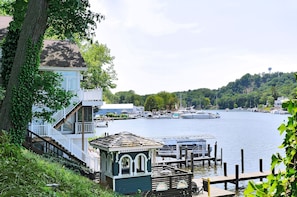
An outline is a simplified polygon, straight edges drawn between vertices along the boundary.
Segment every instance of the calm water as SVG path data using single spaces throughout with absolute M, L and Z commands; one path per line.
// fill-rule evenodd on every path
M 277 129 L 287 119 L 287 115 L 280 115 L 264 113 L 246 112 L 235 112 L 215 111 L 220 113 L 221 117 L 220 119 L 172 119 L 146 119 L 124 120 L 114 121 L 110 122 L 108 128 L 97 128 L 96 136 L 101 136 L 106 132 L 112 134 L 124 131 L 128 131 L 144 137 L 154 137 L 192 135 L 211 135 L 215 137 L 214 139 L 207 139 L 208 143 L 213 147 L 216 141 L 219 149 L 218 153 L 220 157 L 220 149 L 223 149 L 223 162 L 227 163 L 228 174 L 235 174 L 235 164 L 241 165 L 241 149 L 244 149 L 244 172 L 253 172 L 259 170 L 259 159 L 263 159 L 263 166 L 264 170 L 270 170 L 270 161 L 271 155 L 277 152 L 283 152 L 278 147 L 282 142 L 282 138 Z M 218 175 L 223 175 L 223 167 L 221 165 L 208 167 L 195 167 L 194 177 L 204 177 Z M 234 190 L 234 184 L 228 184 L 228 190 Z M 248 182 L 241 182 L 239 187 L 245 187 Z M 242 190 L 238 192 L 238 196 L 242 196 Z M 219 188 L 223 185 L 217 185 Z

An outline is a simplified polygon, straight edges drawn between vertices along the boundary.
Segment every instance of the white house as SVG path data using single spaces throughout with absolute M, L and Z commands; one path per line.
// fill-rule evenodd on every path
M 45 122 L 39 119 L 33 119 L 29 126 L 29 130 L 58 144 L 64 148 L 77 158 L 83 162 L 94 171 L 98 171 L 98 158 L 96 155 L 89 153 L 89 147 L 88 138 L 95 136 L 95 128 L 93 120 L 93 108 L 99 107 L 103 104 L 102 99 L 102 89 L 84 90 L 80 87 L 80 81 L 82 78 L 81 72 L 87 69 L 86 65 L 79 51 L 78 46 L 67 41 L 63 41 L 45 40 L 41 56 L 41 64 L 39 69 L 42 71 L 52 71 L 61 74 L 63 79 L 62 87 L 73 92 L 76 96 L 71 101 L 71 105 L 68 107 L 59 111 L 53 115 L 54 121 L 53 123 Z M 7 33 L 6 29 L 12 18 L 0 16 L 0 38 L 2 40 L 1 33 Z M 40 110 L 43 106 L 34 106 L 32 110 Z

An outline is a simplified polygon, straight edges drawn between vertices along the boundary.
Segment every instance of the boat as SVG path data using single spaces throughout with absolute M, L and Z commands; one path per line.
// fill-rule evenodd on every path
M 195 111 L 197 112 L 182 113 L 180 117 L 184 119 L 213 119 L 220 118 L 220 115 L 217 113 L 213 113 L 202 111 Z
M 210 155 L 212 148 L 207 145 L 207 141 L 205 139 L 199 138 L 193 138 L 187 137 L 181 138 L 174 137 L 170 138 L 164 138 L 159 142 L 163 143 L 163 147 L 158 149 L 157 150 L 157 156 L 162 157 L 169 157 L 178 158 L 181 153 L 183 157 L 187 153 L 190 157 L 191 153 L 193 153 L 195 157 L 204 156 L 210 156 Z

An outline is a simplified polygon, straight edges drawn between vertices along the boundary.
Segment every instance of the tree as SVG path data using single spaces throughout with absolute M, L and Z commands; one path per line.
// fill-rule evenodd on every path
M 148 111 L 158 110 L 158 105 L 157 100 L 155 95 L 152 95 L 148 97 L 147 98 L 144 104 L 144 108 L 147 112 Z
M 26 10 L 26 1 L 16 0 L 14 18 L 15 21 L 23 25 L 16 25 L 11 29 L 16 31 L 14 31 L 15 44 L 17 44 L 12 66 L 6 65 L 6 68 L 1 77 L 5 79 L 3 84 L 7 83 L 5 97 L 1 106 L 0 115 L 0 129 L 7 130 L 12 137 L 14 142 L 18 144 L 22 142 L 27 125 L 32 117 L 32 106 L 34 102 L 35 81 L 38 74 L 39 58 L 44 34 L 47 26 L 51 27 L 48 32 L 52 34 L 58 35 L 62 38 L 87 38 L 93 35 L 92 31 L 96 25 L 94 18 L 98 20 L 102 19 L 100 15 L 92 13 L 89 9 L 89 5 L 88 1 L 84 1 L 36 0 L 30 0 Z M 7 34 L 11 36 L 11 31 Z M 12 48 L 10 49 L 14 52 Z
M 87 71 L 83 73 L 83 78 L 84 78 L 81 84 L 83 88 L 87 89 L 91 89 L 101 87 L 104 91 L 110 88 L 112 89 L 116 87 L 116 84 L 112 81 L 117 80 L 116 73 L 114 69 L 114 65 L 113 63 L 114 57 L 110 55 L 110 50 L 108 49 L 106 45 L 100 44 L 96 41 L 96 42 L 92 44 L 89 42 L 86 43 L 81 45 L 81 52 L 84 59 L 87 65 L 88 69 Z
M 293 99 L 283 103 L 282 107 L 287 109 L 291 116 L 288 117 L 287 123 L 282 123 L 278 129 L 281 135 L 285 132 L 285 136 L 281 146 L 279 147 L 285 149 L 285 155 L 281 156 L 279 153 L 272 155 L 271 170 L 273 170 L 278 166 L 283 165 L 286 170 L 277 172 L 277 174 L 272 174 L 267 177 L 267 181 L 259 184 L 250 181 L 244 193 L 246 197 L 247 196 L 265 196 L 269 197 L 276 196 L 288 196 L 293 197 L 297 196 L 297 186 L 296 182 L 297 172 L 297 137 L 296 139 L 297 131 L 297 99 Z

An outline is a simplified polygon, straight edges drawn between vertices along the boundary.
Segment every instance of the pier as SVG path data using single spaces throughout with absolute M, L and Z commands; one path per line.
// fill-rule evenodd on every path
M 199 188 L 203 188 L 204 192 L 199 192 L 198 196 L 197 194 L 193 194 L 193 196 L 204 197 L 231 197 L 235 196 L 235 193 L 230 191 L 225 190 L 220 188 L 209 185 L 207 187 L 209 188 L 204 188 L 203 185 L 203 181 L 200 177 L 200 179 L 192 179 L 192 181 L 196 183 Z
M 210 184 L 224 183 L 225 185 L 225 189 L 227 189 L 227 183 L 231 183 L 235 184 L 235 188 L 238 189 L 238 185 L 240 181 L 250 180 L 255 179 L 260 179 L 260 181 L 261 181 L 269 175 L 272 174 L 274 174 L 274 171 L 265 171 L 265 173 L 262 169 L 262 159 L 260 159 L 260 168 L 259 172 L 239 173 L 239 165 L 235 165 L 235 174 L 231 175 L 227 175 L 227 165 L 228 164 L 224 163 L 224 175 L 222 176 L 216 176 L 207 178 L 203 178 L 203 185 L 205 189 L 205 185 Z
M 184 151 L 186 155 L 182 156 L 181 152 L 184 150 L 180 149 L 179 148 L 180 153 L 175 158 L 171 157 L 156 157 L 156 163 L 160 165 L 162 164 L 165 165 L 171 165 L 176 166 L 182 168 L 183 166 L 186 167 L 191 167 L 191 172 L 195 171 L 194 170 L 194 166 L 200 165 L 205 166 L 206 164 L 204 163 L 207 163 L 209 167 L 210 166 L 212 162 L 215 166 L 219 161 L 222 166 L 223 158 L 222 160 L 223 151 L 221 148 L 221 154 L 220 158 L 218 158 L 217 153 L 217 144 L 214 145 L 214 156 L 210 156 L 210 146 L 208 143 L 208 149 L 209 151 L 207 155 L 203 156 L 197 156 L 199 157 L 194 156 L 193 152 L 189 152 L 186 147 Z

